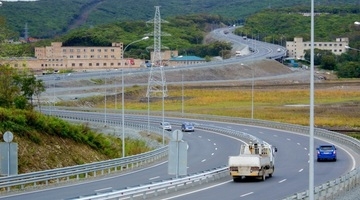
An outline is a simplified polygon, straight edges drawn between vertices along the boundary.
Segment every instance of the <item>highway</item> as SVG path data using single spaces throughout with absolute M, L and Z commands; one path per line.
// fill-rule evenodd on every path
M 281 199 L 297 192 L 306 190 L 308 186 L 308 172 L 309 158 L 308 151 L 309 138 L 302 135 L 266 128 L 224 123 L 192 120 L 197 123 L 221 126 L 251 134 L 262 139 L 278 148 L 276 156 L 275 172 L 273 177 L 263 182 L 259 181 L 249 180 L 234 183 L 230 176 L 211 187 L 195 188 L 179 193 L 172 193 L 161 198 L 176 199 L 221 199 L 225 200 L 236 199 Z M 167 161 L 156 165 L 143 168 L 124 174 L 118 174 L 110 177 L 92 179 L 85 181 L 41 189 L 34 191 L 28 191 L 20 193 L 2 195 L 0 199 L 53 199 L 69 199 L 85 195 L 108 192 L 114 190 L 163 180 L 175 177 L 167 175 Z M 198 129 L 193 133 L 184 133 L 184 140 L 188 142 L 188 174 L 226 165 L 228 156 L 238 154 L 241 142 L 237 139 L 211 132 Z M 254 46 L 255 51 L 251 54 L 225 60 L 221 62 L 208 63 L 204 65 L 198 65 L 190 67 L 207 67 L 219 65 L 226 63 L 235 63 L 282 56 L 282 52 L 277 51 L 279 46 L 256 41 L 250 39 L 244 40 L 240 37 L 230 34 L 223 34 L 224 29 L 219 29 L 212 32 L 219 40 L 226 39 L 240 46 L 249 44 Z M 350 149 L 339 147 L 338 152 L 338 162 L 315 162 L 315 185 L 334 179 L 349 171 L 358 165 L 349 153 Z M 84 91 L 84 88 L 64 88 L 56 87 L 55 77 L 50 75 L 41 77 L 49 86 L 47 92 L 48 96 L 56 96 L 63 99 L 71 99 L 70 90 L 79 91 Z M 63 76 L 60 81 L 66 82 L 72 80 L 90 79 L 94 77 L 115 76 L 121 76 L 121 71 L 107 73 L 92 72 L 84 73 L 75 73 Z M 145 70 L 127 71 L 123 74 L 130 75 L 136 73 L 149 73 Z M 96 113 L 100 120 L 104 118 L 103 113 Z M 325 142 L 315 139 L 315 146 Z M 160 118 L 153 117 L 151 121 L 161 121 Z M 165 119 L 169 121 L 182 121 L 182 119 Z M 168 68 L 167 70 L 178 70 L 182 68 Z M 68 91 L 67 95 L 62 96 L 64 91 Z M 179 128 L 180 123 L 172 126 Z M 113 114 L 107 113 L 109 118 Z
M 202 126 L 220 126 L 248 133 L 260 138 L 277 147 L 275 170 L 274 176 L 264 181 L 249 180 L 234 183 L 230 176 L 221 182 L 218 186 L 207 189 L 203 188 L 199 191 L 182 191 L 182 195 L 174 199 L 192 199 L 196 198 L 201 199 L 236 199 L 246 196 L 246 199 L 261 199 L 264 195 L 270 199 L 280 199 L 296 192 L 305 190 L 308 183 L 308 166 L 309 158 L 307 149 L 308 145 L 308 138 L 302 135 L 271 129 L 233 124 L 214 122 L 191 120 L 196 123 L 201 123 Z M 58 187 L 50 188 L 11 195 L 2 195 L 0 199 L 70 199 L 76 197 L 98 193 L 107 192 L 118 189 L 123 189 L 127 187 L 159 181 L 175 177 L 167 175 L 167 163 L 163 162 L 156 165 L 133 171 L 129 173 L 116 175 L 99 179 L 90 180 L 78 183 L 62 185 Z M 228 156 L 238 154 L 241 141 L 223 135 L 198 129 L 194 132 L 189 132 L 184 134 L 184 140 L 188 142 L 188 173 L 190 174 L 217 167 L 226 165 Z M 338 148 L 338 154 L 339 158 L 337 162 L 327 162 L 315 163 L 315 184 L 317 185 L 336 178 L 350 170 L 354 167 L 354 159 L 348 154 L 346 149 Z M 120 119 L 121 116 L 111 114 L 108 119 Z M 103 113 L 92 113 L 92 115 L 97 115 L 99 119 L 104 119 Z M 155 123 L 162 120 L 152 116 L 151 121 Z M 166 121 L 181 121 L 181 119 L 177 119 L 171 118 Z M 316 145 L 324 143 L 321 141 L 315 140 Z M 173 124 L 174 128 L 180 128 L 178 124 Z M 171 196 L 177 196 L 177 194 L 170 193 Z M 148 116 L 144 116 L 144 122 Z M 125 119 L 131 118 L 130 116 Z

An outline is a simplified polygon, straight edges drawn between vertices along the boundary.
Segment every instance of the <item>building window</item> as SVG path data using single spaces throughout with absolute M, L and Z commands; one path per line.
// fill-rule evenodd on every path
M 96 66 L 99 66 L 99 63 L 96 63 Z
M 329 46 L 332 46 L 332 44 L 329 44 Z
M 108 63 L 103 63 L 103 66 L 106 66 L 107 64 Z
M 111 49 L 111 52 L 114 52 L 114 49 Z
M 338 44 L 334 44 L 335 48 L 337 45 Z
M 104 52 L 107 52 L 107 49 L 104 49 Z
M 110 63 L 110 66 L 113 66 L 114 64 L 115 63 Z
M 94 55 L 89 56 L 92 58 L 94 58 Z
M 72 63 L 72 67 L 75 67 L 75 63 Z
M 63 52 L 66 53 L 66 49 L 63 49 Z
M 73 55 L 70 55 L 70 58 L 73 58 Z
M 77 55 L 77 58 L 81 58 L 81 56 L 79 55 Z
M 94 52 L 94 49 L 91 49 L 90 52 Z
M 319 47 L 323 46 L 321 45 L 323 44 L 319 44 Z
M 74 52 L 74 50 L 72 49 L 70 49 L 70 52 Z
M 101 49 L 98 49 L 98 52 L 101 52 Z
M 111 55 L 111 58 L 115 58 L 115 56 L 113 55 Z
M 80 52 L 80 49 L 77 49 L 77 52 Z
M 83 63 L 79 63 L 79 66 L 82 67 L 83 65 Z
M 342 46 L 342 44 L 339 44 L 339 46 Z
M 104 55 L 104 58 L 108 58 L 108 55 Z
M 92 63 L 89 63 L 90 68 L 92 65 Z

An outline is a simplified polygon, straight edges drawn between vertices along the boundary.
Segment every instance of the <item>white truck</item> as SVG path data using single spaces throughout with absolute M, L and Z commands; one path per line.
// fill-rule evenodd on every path
M 252 143 L 241 145 L 240 154 L 237 156 L 229 156 L 229 160 L 228 162 L 230 174 L 234 181 L 244 178 L 249 177 L 259 177 L 264 181 L 267 176 L 272 177 L 275 167 L 274 163 L 275 153 L 277 149 L 269 144 L 264 142 L 260 144 L 256 143 Z

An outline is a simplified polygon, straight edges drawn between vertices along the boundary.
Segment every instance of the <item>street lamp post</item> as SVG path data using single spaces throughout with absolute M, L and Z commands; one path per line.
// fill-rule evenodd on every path
M 125 157 L 125 135 L 124 120 L 125 116 L 124 115 L 124 73 L 124 69 L 120 70 L 122 71 L 121 76 L 122 74 L 122 157 Z M 127 45 L 123 50 L 122 59 L 124 59 L 124 54 L 127 48 L 131 45 L 138 42 L 149 39 L 149 37 L 144 37 L 140 39 L 132 42 Z
M 246 65 L 246 66 L 250 67 L 250 68 L 252 72 L 252 81 L 251 86 L 252 84 L 251 89 L 251 119 L 255 118 L 254 117 L 254 70 L 255 70 L 252 66 Z M 243 65 L 245 64 L 241 63 L 242 66 L 245 66 Z
M 310 67 L 311 71 L 310 76 L 310 117 L 309 122 L 310 128 L 309 126 L 310 131 L 309 136 L 309 200 L 314 200 L 314 0 L 311 0 L 311 50 L 310 55 L 311 53 L 310 62 Z
M 349 46 L 345 46 L 346 49 L 352 49 L 350 50 L 360 51 L 360 49 L 353 48 Z

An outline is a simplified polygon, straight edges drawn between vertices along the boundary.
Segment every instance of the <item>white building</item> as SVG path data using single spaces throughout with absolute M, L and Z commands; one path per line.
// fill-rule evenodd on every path
M 286 44 L 287 52 L 289 57 L 292 57 L 298 59 L 303 59 L 305 54 L 305 50 L 309 50 L 311 46 L 311 42 L 309 41 L 303 41 L 303 38 L 299 37 L 295 37 L 293 41 L 287 41 Z M 314 49 L 329 50 L 336 55 L 339 55 L 345 52 L 346 52 L 346 46 L 348 46 L 349 40 L 348 38 L 336 38 L 336 41 L 332 42 L 314 42 Z

